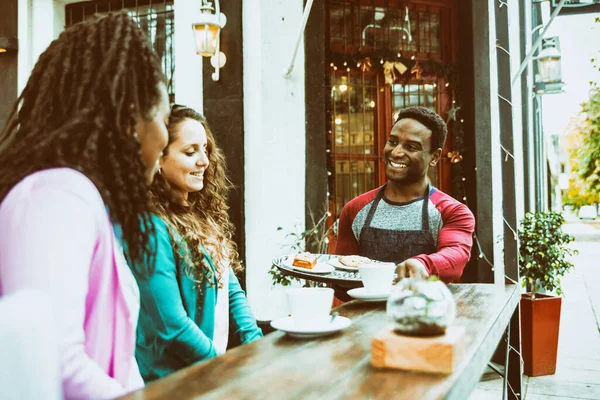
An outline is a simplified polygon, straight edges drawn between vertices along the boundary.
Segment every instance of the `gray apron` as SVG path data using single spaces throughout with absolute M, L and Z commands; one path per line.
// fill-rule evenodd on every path
M 401 231 L 375 228 L 370 226 L 377 207 L 383 196 L 384 189 L 387 184 L 383 185 L 374 200 L 359 237 L 360 255 L 376 260 L 389 262 L 400 263 L 412 257 L 422 254 L 431 254 L 436 252 L 436 244 L 430 229 L 429 224 L 428 206 L 429 202 L 430 187 L 428 184 L 426 190 L 423 202 L 421 225 L 421 230 L 409 230 Z

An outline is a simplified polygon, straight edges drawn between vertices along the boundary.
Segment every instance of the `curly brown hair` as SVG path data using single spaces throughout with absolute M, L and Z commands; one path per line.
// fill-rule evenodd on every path
M 0 202 L 4 199 L 12 187 L 28 175 L 44 169 L 66 167 L 81 171 L 96 185 L 109 211 L 112 222 L 121 226 L 128 257 L 131 265 L 151 265 L 144 256 L 152 256 L 150 240 L 154 232 L 149 215 L 146 167 L 142 158 L 140 144 L 132 134 L 136 121 L 152 119 L 161 98 L 160 86 L 165 81 L 159 60 L 152 48 L 147 36 L 127 14 L 114 14 L 79 23 L 65 30 L 41 55 L 33 70 L 26 86 L 14 105 L 7 123 L 0 136 Z
M 195 120 L 203 124 L 207 137 L 207 154 L 209 163 L 204 173 L 204 187 L 200 192 L 189 192 L 187 202 L 176 195 L 167 181 L 161 174 L 157 175 L 151 187 L 151 203 L 154 213 L 168 224 L 175 248 L 179 250 L 179 254 L 185 254 L 189 268 L 188 275 L 198 283 L 207 282 L 211 285 L 214 280 L 213 273 L 206 260 L 202 251 L 203 246 L 213 261 L 217 271 L 217 277 L 220 287 L 222 274 L 227 272 L 226 267 L 231 266 L 236 273 L 242 269 L 236 245 L 232 238 L 234 229 L 228 214 L 227 198 L 232 185 L 227 176 L 226 162 L 222 151 L 217 147 L 214 136 L 204 116 L 190 108 L 179 105 L 173 105 L 168 123 L 169 143 L 163 154 L 168 155 L 170 145 L 177 140 L 180 124 L 187 119 Z M 180 243 L 174 239 L 176 233 L 185 243 Z

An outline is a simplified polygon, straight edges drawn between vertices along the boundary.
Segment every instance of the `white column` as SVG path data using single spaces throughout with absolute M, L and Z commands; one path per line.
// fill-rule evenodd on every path
M 51 42 L 62 32 L 64 24 L 64 0 L 18 0 L 18 37 L 19 43 L 18 66 L 18 93 L 20 94 L 25 86 L 33 68 L 41 53 L 45 51 Z
M 285 242 L 284 235 L 295 229 L 304 230 L 305 183 L 305 108 L 304 77 L 304 44 L 301 44 L 291 77 L 283 78 L 282 71 L 290 59 L 303 11 L 303 0 L 244 0 L 243 7 L 245 157 L 245 202 L 247 287 L 250 304 L 257 318 L 261 320 L 271 320 L 287 313 L 287 306 L 280 288 L 273 288 L 268 273 L 273 258 L 283 253 L 282 246 Z M 276 230 L 279 226 L 284 228 L 280 231 Z
M 18 0 L 18 40 L 19 44 L 18 59 L 18 73 L 17 77 L 18 81 L 17 87 L 17 91 L 19 95 L 23 90 L 26 84 L 30 74 L 32 66 L 31 61 L 31 47 L 30 43 L 32 26 L 31 25 L 31 0 Z
M 523 148 L 523 122 L 522 113 L 523 107 L 521 93 L 521 78 L 519 78 L 512 87 L 512 97 L 511 102 L 513 106 L 513 139 L 514 147 L 513 151 L 515 168 L 516 213 L 518 222 L 524 217 L 525 203 L 525 193 L 524 180 L 525 172 L 523 168 L 523 161 L 524 157 Z M 521 40 L 527 41 L 527 38 L 521 38 L 520 29 L 521 29 L 519 16 L 520 10 L 518 1 L 512 1 L 511 6 L 508 7 L 509 19 L 509 38 L 510 42 L 511 78 L 517 71 L 521 62 L 520 52 Z M 520 75 L 526 79 L 527 74 Z M 529 31 L 528 26 L 525 26 L 526 31 Z
M 492 203 L 493 226 L 491 228 L 493 233 L 492 238 L 499 238 L 494 241 L 494 283 L 502 287 L 505 281 L 503 228 L 504 230 L 503 211 L 502 164 L 503 160 L 501 156 L 500 119 L 498 88 L 498 66 L 497 62 L 498 50 L 496 47 L 496 36 L 495 15 L 493 11 L 497 5 L 496 0 L 488 0 L 488 10 L 490 10 L 489 23 L 490 75 L 490 109 L 491 147 L 492 195 L 490 200 Z
M 174 53 L 176 66 L 175 71 L 175 100 L 178 104 L 182 104 L 195 109 L 201 113 L 203 110 L 202 58 L 202 57 L 196 54 L 194 40 L 192 30 L 192 24 L 197 18 L 200 12 L 201 0 L 174 0 L 174 7 L 175 32 L 174 37 Z
M 65 8 L 67 4 L 77 2 L 73 0 L 53 0 L 53 5 L 54 13 L 53 30 L 54 32 L 53 39 L 55 39 L 64 31 L 66 23 L 65 12 Z

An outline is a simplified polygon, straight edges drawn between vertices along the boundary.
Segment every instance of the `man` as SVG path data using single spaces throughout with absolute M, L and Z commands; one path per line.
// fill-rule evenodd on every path
M 397 263 L 397 277 L 428 277 L 435 274 L 444 282 L 451 282 L 461 277 L 464 267 L 469 259 L 475 222 L 473 215 L 467 207 L 450 196 L 429 185 L 427 172 L 439 162 L 447 133 L 446 124 L 439 115 L 423 107 L 409 107 L 400 112 L 384 149 L 385 172 L 388 182 L 384 185 L 355 198 L 345 205 L 340 216 L 336 252 L 339 256 L 356 254 L 380 261 L 389 261 Z

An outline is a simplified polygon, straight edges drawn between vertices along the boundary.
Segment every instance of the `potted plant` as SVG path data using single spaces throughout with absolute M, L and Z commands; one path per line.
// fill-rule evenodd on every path
M 563 216 L 556 212 L 527 213 L 520 225 L 518 232 L 520 244 L 519 255 L 519 270 L 523 286 L 528 291 L 521 296 L 521 324 L 522 354 L 524 362 L 524 373 L 529 376 L 551 375 L 555 373 L 556 367 L 561 305 L 561 277 L 574 267 L 568 258 L 577 252 L 568 246 L 575 238 L 561 230 L 565 221 Z

